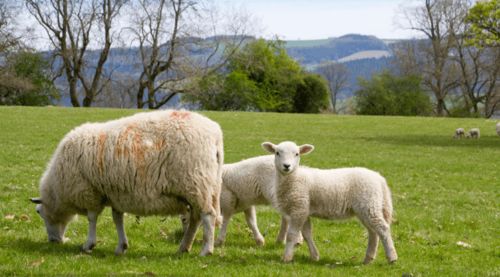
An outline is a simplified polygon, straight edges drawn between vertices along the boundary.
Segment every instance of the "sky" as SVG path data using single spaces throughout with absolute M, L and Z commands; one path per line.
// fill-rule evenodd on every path
M 267 38 L 277 35 L 280 39 L 291 40 L 321 39 L 340 36 L 350 33 L 373 35 L 383 39 L 410 38 L 416 35 L 410 31 L 403 29 L 396 24 L 398 11 L 401 5 L 408 5 L 412 0 L 230 0 L 217 0 L 223 5 L 239 5 L 254 17 L 261 26 L 263 36 Z

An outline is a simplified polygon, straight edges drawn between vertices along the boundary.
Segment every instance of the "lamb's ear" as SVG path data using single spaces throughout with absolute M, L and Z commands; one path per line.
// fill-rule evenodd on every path
M 299 150 L 301 155 L 303 155 L 308 154 L 314 150 L 314 146 L 309 144 L 305 144 L 300 146 L 299 145 Z
M 33 203 L 38 204 L 42 204 L 42 202 L 41 198 L 30 198 L 30 201 Z
M 272 144 L 274 143 L 269 142 L 265 142 L 261 144 L 262 148 L 267 151 L 274 154 L 276 151 L 276 145 Z

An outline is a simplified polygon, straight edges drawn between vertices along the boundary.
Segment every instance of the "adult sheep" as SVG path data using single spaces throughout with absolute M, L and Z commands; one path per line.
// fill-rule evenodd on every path
M 369 263 L 375 258 L 379 237 L 380 237 L 384 246 L 387 259 L 391 263 L 397 261 L 397 255 L 390 232 L 390 225 L 392 217 L 392 202 L 389 189 L 384 178 L 376 172 L 362 168 L 348 168 L 325 170 L 303 167 L 299 167 L 300 155 L 309 153 L 315 148 L 309 144 L 298 146 L 292 142 L 283 142 L 278 145 L 266 142 L 261 145 L 267 151 L 275 154 L 275 165 L 277 173 L 275 178 L 277 203 L 280 210 L 290 221 L 283 261 L 288 262 L 293 260 L 293 253 L 300 231 L 308 245 L 312 260 L 319 260 L 319 254 L 312 237 L 312 227 L 309 217 L 313 216 L 327 219 L 343 219 L 356 215 L 368 230 L 368 245 L 364 261 L 365 264 Z
M 183 214 L 190 211 L 190 222 L 181 242 L 179 252 L 186 252 L 190 250 L 198 227 L 202 221 L 204 228 L 202 256 L 213 253 L 215 220 L 220 214 L 219 201 L 223 159 L 223 140 L 220 126 L 206 117 L 187 111 L 168 111 L 142 113 L 103 123 L 86 123 L 72 130 L 60 142 L 40 182 L 40 198 L 32 199 L 37 205 L 36 209 L 45 222 L 49 240 L 55 242 L 64 242 L 64 235 L 67 225 L 75 214 L 87 215 L 89 223 L 89 234 L 82 250 L 90 252 L 96 244 L 96 221 L 105 206 L 111 206 L 113 220 L 116 226 L 119 242 L 115 254 L 123 254 L 128 247 L 128 243 L 123 224 L 123 212 L 141 216 Z
M 232 216 L 236 213 L 244 211 L 247 224 L 252 231 L 256 244 L 260 246 L 264 245 L 265 241 L 258 228 L 255 209 L 255 205 L 271 205 L 276 207 L 274 182 L 275 173 L 274 158 L 273 154 L 246 159 L 239 162 L 223 165 L 222 186 L 220 201 L 221 211 L 223 218 L 223 223 L 218 237 L 216 241 L 216 245 L 222 245 L 225 240 L 228 225 Z M 288 223 L 282 218 L 280 231 L 278 235 L 277 242 L 281 243 L 285 242 Z

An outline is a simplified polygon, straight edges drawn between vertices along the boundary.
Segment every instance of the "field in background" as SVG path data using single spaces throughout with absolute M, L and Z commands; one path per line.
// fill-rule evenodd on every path
M 225 112 L 207 112 L 203 113 L 221 124 L 225 141 L 225 159 L 227 163 L 266 153 L 259 146 L 264 141 L 278 142 L 285 140 L 314 144 L 316 151 L 302 158 L 302 164 L 322 168 L 362 166 L 381 172 L 387 179 L 392 191 L 396 219 L 392 231 L 399 257 L 397 264 L 388 266 L 381 245 L 375 262 L 367 267 L 362 265 L 367 240 L 364 228 L 354 219 L 342 222 L 313 219 L 313 234 L 321 256 L 319 263 L 310 261 L 306 245 L 297 248 L 294 264 L 280 263 L 283 247 L 274 243 L 279 227 L 279 216 L 271 208 L 258 207 L 258 224 L 267 241 L 263 248 L 256 247 L 241 213 L 234 217 L 229 227 L 226 246 L 217 249 L 212 257 L 199 257 L 201 230 L 190 254 L 176 255 L 180 236 L 178 218 L 147 217 L 137 221 L 131 214 L 125 218 L 130 247 L 125 256 L 117 257 L 113 254 L 117 239 L 109 208 L 105 210 L 98 221 L 98 244 L 91 255 L 80 253 L 79 248 L 86 238 L 87 220 L 81 216 L 69 225 L 67 235 L 71 240 L 63 245 L 48 244 L 44 225 L 27 199 L 38 195 L 38 181 L 59 140 L 75 126 L 88 121 L 103 121 L 133 114 L 136 110 L 58 108 L 0 107 L 0 275 L 154 275 L 207 275 L 216 276 L 257 275 L 261 276 L 278 275 L 399 276 L 500 276 L 500 138 L 495 133 L 495 121 L 481 119 L 347 116 Z M 456 127 L 481 128 L 481 138 L 477 140 L 455 140 L 451 138 Z

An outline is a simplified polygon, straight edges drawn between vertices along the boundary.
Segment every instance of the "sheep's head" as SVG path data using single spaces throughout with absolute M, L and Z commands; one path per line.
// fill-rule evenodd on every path
M 40 198 L 31 198 L 30 201 L 36 204 L 36 211 L 41 217 L 44 221 L 46 228 L 49 242 L 63 243 L 68 240 L 64 236 L 66 229 L 67 224 L 70 220 L 65 218 L 65 220 L 59 221 L 54 220 L 52 216 L 50 216 Z
M 275 164 L 276 168 L 281 174 L 286 175 L 292 173 L 299 166 L 300 162 L 300 156 L 310 153 L 314 150 L 314 145 L 305 144 L 298 147 L 294 142 L 286 141 L 276 145 L 269 142 L 265 142 L 261 145 L 265 150 L 275 155 Z

